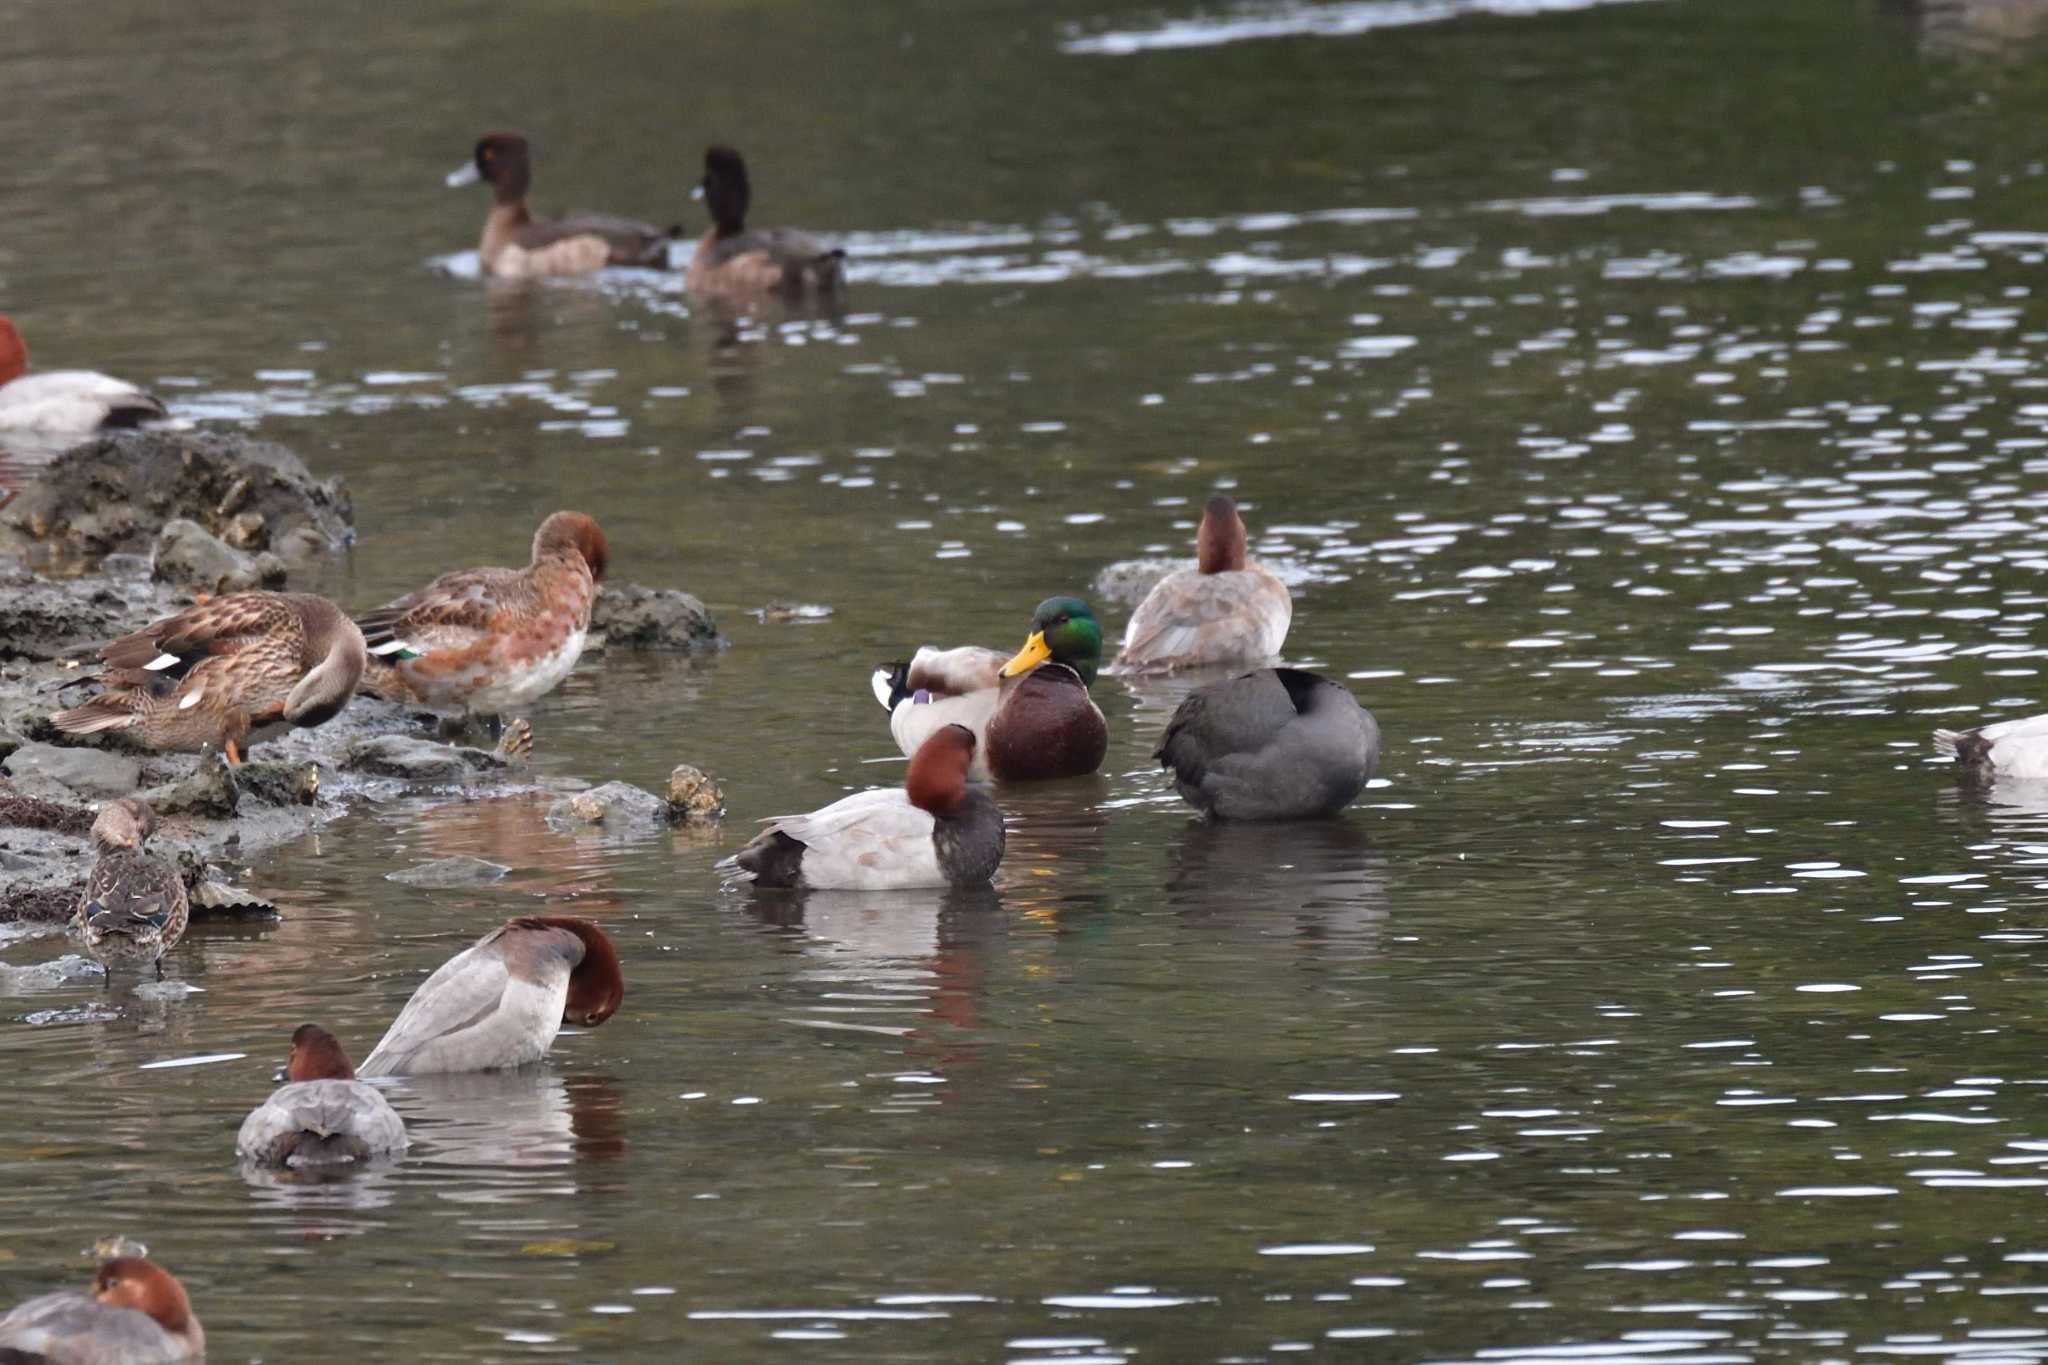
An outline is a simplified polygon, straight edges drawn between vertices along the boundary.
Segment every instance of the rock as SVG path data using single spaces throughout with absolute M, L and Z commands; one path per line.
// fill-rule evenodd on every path
M 214 818 L 228 818 L 236 812 L 240 797 L 239 785 L 233 772 L 220 755 L 204 754 L 194 771 L 182 780 L 152 789 L 143 795 L 159 816 L 188 814 Z
M 351 502 L 340 480 L 317 481 L 299 458 L 284 447 L 230 433 L 147 430 L 108 433 L 63 453 L 0 517 L 20 537 L 73 553 L 89 555 L 144 551 L 168 522 L 186 517 L 241 550 L 338 548 L 353 539 Z M 316 540 L 298 533 L 310 528 Z
M 78 889 L 71 887 L 17 887 L 0 890 L 0 922 L 63 923 L 72 917 L 81 898 Z
M 88 836 L 95 817 L 94 812 L 83 807 L 10 794 L 0 794 L 0 826 L 37 830 L 46 830 L 82 838 Z
M 749 613 L 763 623 L 810 623 L 826 620 L 834 615 L 834 608 L 827 605 L 781 601 L 773 601 L 753 610 Z
M 704 823 L 718 821 L 724 813 L 724 798 L 722 789 L 714 778 L 696 767 L 685 764 L 673 768 L 668 781 L 667 798 L 671 819 L 683 823 Z
M 403 870 L 386 874 L 387 880 L 409 885 L 438 888 L 480 884 L 496 881 L 511 870 L 509 866 L 466 855 L 460 855 L 435 860 Z
M 89 643 L 109 640 L 190 604 L 167 587 L 151 580 L 146 561 L 126 559 L 117 566 L 110 561 L 102 574 L 80 579 L 41 579 L 16 563 L 0 569 L 0 659 L 52 660 L 62 658 Z M 38 705 L 37 713 L 59 708 Z
M 353 742 L 342 755 L 342 765 L 349 770 L 369 775 L 435 783 L 462 782 L 476 772 L 504 766 L 498 756 L 481 750 L 437 744 L 427 740 L 403 735 L 384 735 Z
M 235 770 L 235 778 L 248 799 L 275 806 L 313 805 L 316 801 L 320 783 L 318 764 L 249 760 Z
M 157 537 L 152 558 L 152 574 L 158 579 L 216 594 L 263 588 L 282 588 L 288 573 L 282 559 L 267 550 L 252 556 L 217 538 L 196 522 L 179 517 L 167 523 Z
M 667 825 L 670 817 L 668 803 L 653 794 L 626 783 L 614 781 L 553 803 L 546 813 L 546 819 L 555 824 L 580 823 L 601 824 L 615 830 L 641 826 Z
M 631 584 L 602 585 L 592 613 L 591 633 L 604 635 L 606 647 L 692 650 L 724 649 L 728 642 L 718 631 L 710 612 L 698 598 L 676 589 L 653 589 Z
M 1098 572 L 1092 584 L 1092 591 L 1096 597 L 1134 607 L 1167 575 L 1180 569 L 1196 567 L 1193 558 L 1135 558 L 1110 564 Z
M 53 781 L 74 792 L 90 797 L 105 798 L 124 796 L 137 791 L 142 767 L 136 759 L 95 749 L 63 748 L 47 744 L 29 743 L 15 750 L 0 767 L 17 780 L 39 779 Z

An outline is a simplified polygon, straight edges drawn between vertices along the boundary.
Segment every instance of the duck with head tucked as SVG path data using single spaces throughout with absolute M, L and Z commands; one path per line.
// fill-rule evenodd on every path
M 609 561 L 608 542 L 595 520 L 579 512 L 559 511 L 546 518 L 534 535 L 529 565 L 524 568 L 476 568 L 445 573 L 421 589 L 356 618 L 373 660 L 365 689 L 377 695 L 413 699 L 435 707 L 461 707 L 492 718 L 544 696 L 574 669 L 587 636 L 593 605 Z
M 742 851 L 717 865 L 760 886 L 864 890 L 986 885 L 1001 862 L 1005 841 L 1002 813 L 985 793 L 968 787 L 967 777 L 976 742 L 971 730 L 950 723 L 926 738 L 912 758 L 904 787 L 859 792 L 805 815 L 775 817 L 768 828 Z
M 75 912 L 73 928 L 82 935 L 88 953 L 104 966 L 148 963 L 162 979 L 161 959 L 181 938 L 189 921 L 189 899 L 184 880 L 174 865 L 143 847 L 159 824 L 152 808 L 140 798 L 124 798 L 107 803 L 90 829 L 97 856 Z
M 50 718 L 58 730 L 76 735 L 120 730 L 151 749 L 195 751 L 211 746 L 222 750 L 231 764 L 241 762 L 240 746 L 258 729 L 318 726 L 340 712 L 352 697 L 367 665 L 363 636 L 340 609 L 325 598 L 309 594 L 258 591 L 218 596 L 101 647 L 107 690 Z
M 1335 814 L 1358 796 L 1375 771 L 1380 741 L 1377 723 L 1344 686 L 1305 669 L 1262 669 L 1197 689 L 1177 707 L 1154 758 L 1175 773 L 1175 786 L 1183 799 L 1211 818 L 1244 821 L 1307 819 Z
M 28 1300 L 0 1318 L 0 1361 L 36 1362 L 40 1365 L 168 1365 L 203 1358 L 207 1337 L 178 1278 L 144 1256 L 117 1256 L 100 1264 L 89 1292 L 59 1291 Z
M 590 920 L 562 915 L 512 919 L 442 965 L 416 991 L 359 1070 L 366 1077 L 497 1070 L 524 1066 L 545 1057 L 564 1022 L 591 1029 L 610 1019 L 623 1001 L 624 985 L 620 962 L 611 940 Z
M 101 431 L 135 427 L 169 416 L 160 398 L 134 385 L 97 372 L 77 370 L 51 371 L 27 374 L 28 352 L 12 320 L 0 314 L 0 441 L 12 435 L 54 442 L 79 442 Z
M 259 1164 L 297 1168 L 343 1166 L 405 1151 L 408 1141 L 403 1122 L 380 1092 L 360 1081 L 339 1041 L 323 1027 L 308 1022 L 294 1032 L 285 1074 L 287 1081 L 246 1117 L 237 1134 L 237 1156 Z
M 450 188 L 484 181 L 492 186 L 495 198 L 479 243 L 479 258 L 485 275 L 506 279 L 586 274 L 610 265 L 662 268 L 668 264 L 668 241 L 681 234 L 680 226 L 664 230 L 647 223 L 608 215 L 580 214 L 560 219 L 537 219 L 526 203 L 531 181 L 530 148 L 523 133 L 497 130 L 478 139 L 470 162 L 445 177 Z
M 704 175 L 693 194 L 706 202 L 714 223 L 698 243 L 685 277 L 686 288 L 696 294 L 743 295 L 777 293 L 794 298 L 812 289 L 827 295 L 842 287 L 844 252 L 805 232 L 790 228 L 747 229 L 745 221 L 752 197 L 745 163 L 738 152 L 726 146 L 712 146 L 705 152 Z
M 1208 500 L 1197 536 L 1197 567 L 1171 572 L 1151 589 L 1128 622 L 1121 653 L 1111 671 L 1120 674 L 1156 674 L 1200 667 L 1259 663 L 1278 656 L 1291 622 L 1291 596 L 1285 584 L 1266 567 L 1246 560 L 1246 530 L 1232 499 L 1219 494 Z
M 911 660 L 883 665 L 870 681 L 877 699 L 890 713 L 890 732 L 906 755 L 914 755 L 929 736 L 949 725 L 961 725 L 976 738 L 970 777 L 1008 782 L 1080 776 L 1098 771 L 1108 749 L 1106 720 L 1087 692 L 1100 666 L 1101 630 L 1090 608 L 1077 597 L 1049 597 L 1036 608 L 1025 644 L 1013 655 L 970 645 L 942 650 L 922 646 Z

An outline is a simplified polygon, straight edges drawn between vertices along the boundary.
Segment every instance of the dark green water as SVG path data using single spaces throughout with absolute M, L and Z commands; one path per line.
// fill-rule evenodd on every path
M 700 593 L 734 639 L 720 658 L 596 657 L 532 713 L 543 774 L 657 786 L 678 760 L 719 774 L 732 808 L 723 836 L 619 840 L 550 831 L 532 801 L 368 808 L 251 869 L 292 911 L 274 931 L 196 930 L 169 965 L 205 993 L 73 1023 L 97 984 L 0 998 L 0 1300 L 84 1281 L 91 1239 L 126 1231 L 184 1277 L 222 1360 L 1556 1360 L 2036 1360 L 2046 1355 L 2048 792 L 1962 793 L 1926 750 L 1929 729 L 2037 708 L 2048 542 L 2048 331 L 2035 299 L 2048 243 L 2048 67 L 2017 29 L 1851 4 L 1697 0 L 1177 47 L 1146 46 L 1181 10 L 1079 4 L 322 7 L 25 3 L 7 16 L 1 297 L 46 366 L 89 365 L 156 385 L 183 413 L 283 440 L 354 490 L 361 541 L 317 586 L 367 606 L 454 565 L 517 560 L 542 514 L 574 505 L 605 523 L 620 578 Z M 1290 658 L 1349 678 L 1387 734 L 1381 784 L 1335 826 L 1255 831 L 1195 827 L 1148 759 L 1165 703 L 1102 684 L 1113 744 L 1102 779 L 1005 794 L 1013 844 L 995 895 L 752 900 L 710 872 L 755 820 L 901 775 L 866 672 L 917 642 L 1016 644 L 1034 603 L 1132 555 L 1183 552 L 1202 496 L 1233 487 L 1264 553 L 1297 583 Z M 539 1074 L 400 1090 L 416 1147 L 396 1170 L 324 1189 L 245 1184 L 230 1149 L 299 1021 L 322 1019 L 362 1055 L 424 971 L 501 919 L 544 904 L 600 918 L 622 943 L 631 994 L 611 1024 L 564 1038 Z M 846 317 L 721 325 L 648 276 L 504 292 L 473 278 L 482 196 L 439 187 L 481 130 L 511 123 L 535 137 L 537 200 L 703 224 L 684 195 L 707 140 L 750 153 L 759 217 L 843 234 L 855 283 Z M 515 865 L 495 888 L 422 892 L 384 874 L 459 851 Z M 779 599 L 832 606 L 815 625 L 758 623 L 748 611 Z

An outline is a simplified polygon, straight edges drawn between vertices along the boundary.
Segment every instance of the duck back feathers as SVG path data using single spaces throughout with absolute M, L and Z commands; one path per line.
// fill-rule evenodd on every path
M 1345 688 L 1307 670 L 1262 669 L 1194 691 L 1177 709 L 1154 757 L 1173 772 L 1180 796 L 1205 814 L 1231 820 L 1301 819 L 1333 814 L 1355 799 L 1375 770 L 1379 746 L 1378 725 Z

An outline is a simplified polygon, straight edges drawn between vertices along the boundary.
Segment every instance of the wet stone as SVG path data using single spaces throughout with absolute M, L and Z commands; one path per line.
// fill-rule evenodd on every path
M 627 783 L 614 781 L 553 803 L 546 813 L 546 818 L 553 824 L 600 824 L 614 830 L 636 826 L 666 825 L 671 818 L 669 804 L 661 798 Z
M 224 761 L 212 755 L 202 759 L 195 770 L 182 780 L 153 789 L 144 796 L 159 816 L 189 814 L 215 818 L 225 818 L 233 815 L 238 807 L 240 793 L 237 780 Z
M 602 634 L 607 648 L 707 650 L 724 648 L 728 642 L 717 630 L 714 619 L 699 598 L 676 589 L 654 589 L 631 584 L 602 585 L 592 612 L 592 634 Z
M 0 766 L 14 779 L 28 784 L 35 781 L 54 782 L 74 793 L 93 798 L 119 797 L 133 793 L 138 787 L 142 765 L 133 758 L 93 749 L 67 748 L 32 742 L 16 749 Z
M 485 751 L 439 744 L 424 739 L 399 735 L 386 735 L 358 741 L 345 751 L 342 761 L 344 768 L 367 775 L 434 783 L 462 782 L 476 773 L 504 766 L 501 758 Z
M 215 594 L 264 588 L 275 589 L 284 587 L 288 574 L 283 560 L 267 550 L 251 555 L 219 539 L 193 520 L 179 518 L 167 523 L 157 538 L 152 557 L 152 573 L 158 579 Z
M 724 814 L 725 797 L 715 777 L 689 764 L 679 764 L 671 771 L 667 786 L 667 799 L 671 819 L 685 823 L 715 822 Z
M 431 888 L 443 888 L 484 884 L 498 880 L 511 870 L 509 866 L 467 855 L 459 855 L 435 860 L 406 869 L 386 874 L 387 880 L 403 884 Z

